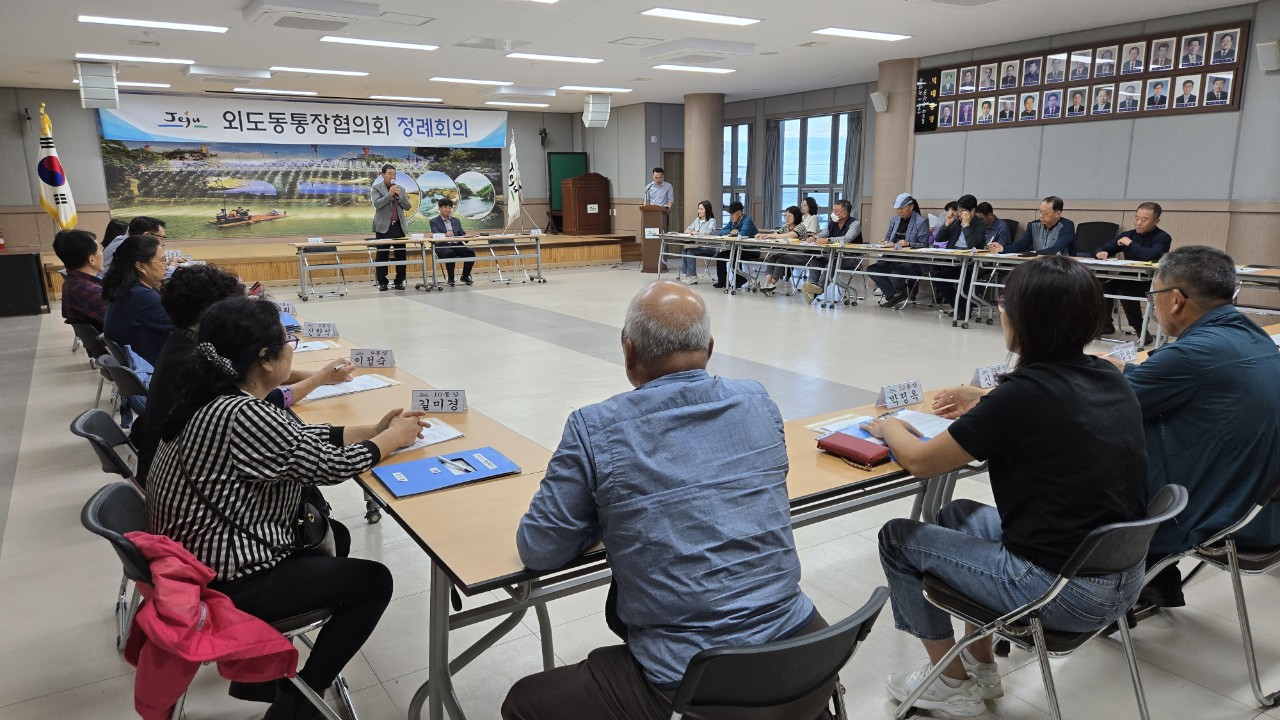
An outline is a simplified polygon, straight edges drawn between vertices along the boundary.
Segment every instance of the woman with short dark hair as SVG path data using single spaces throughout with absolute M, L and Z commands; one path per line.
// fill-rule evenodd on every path
M 297 339 L 286 334 L 273 304 L 237 297 L 214 304 L 202 317 L 188 391 L 162 429 L 161 442 L 148 482 L 148 532 L 173 538 L 216 573 L 210 587 L 229 596 L 237 608 L 271 623 L 325 607 L 334 611 L 298 676 L 321 696 L 371 633 L 391 598 L 392 576 L 385 566 L 373 561 L 297 552 L 294 543 L 294 521 L 308 486 L 336 484 L 365 471 L 392 452 L 415 441 L 421 427 L 421 414 L 391 410 L 377 425 L 339 427 L 308 425 L 264 398 L 289 375 Z M 280 681 L 267 719 L 321 717 L 289 682 Z
M 912 427 L 888 413 L 862 427 L 886 441 L 899 463 L 916 477 L 934 477 L 976 460 L 987 460 L 995 507 L 964 499 L 947 504 L 938 514 L 936 526 L 907 519 L 889 520 L 879 533 L 880 557 L 890 586 L 895 627 L 921 639 L 931 660 L 921 671 L 889 675 L 888 692 L 900 701 L 913 692 L 937 661 L 955 646 L 950 615 L 927 602 L 921 590 L 926 572 L 1000 615 L 1040 597 L 1050 588 L 1067 559 L 1089 532 L 1105 524 L 1138 520 L 1145 515 L 1147 463 L 1141 411 L 1134 393 L 1120 372 L 1105 360 L 1083 353 L 1105 322 L 1102 288 L 1089 270 L 1075 260 L 1057 254 L 1025 262 L 1011 273 L 999 304 L 1006 347 L 1018 356 L 1016 367 L 988 391 L 966 386 L 944 390 L 935 397 L 934 412 L 955 420 L 948 429 L 923 442 Z M 1143 582 L 1143 562 L 1120 573 L 1071 579 L 1058 597 L 1038 611 L 1046 629 L 1064 632 L 1094 633 L 1123 615 L 1136 598 Z M 954 717 L 973 717 L 986 711 L 983 701 L 1003 695 L 989 637 L 970 645 L 921 696 L 916 708 L 943 710 Z
M 103 279 L 102 295 L 108 304 L 104 320 L 104 335 L 120 345 L 128 347 L 149 364 L 154 365 L 173 325 L 161 304 L 158 290 L 164 282 L 167 270 L 162 241 L 155 236 L 144 234 L 130 236 L 116 248 L 114 258 Z
M 717 234 L 717 224 L 710 201 L 705 200 L 698 203 L 695 218 L 684 230 L 685 234 L 700 236 L 711 236 Z M 691 285 L 697 284 L 696 257 L 713 257 L 718 252 L 718 248 L 707 246 L 685 247 L 682 254 L 681 282 Z

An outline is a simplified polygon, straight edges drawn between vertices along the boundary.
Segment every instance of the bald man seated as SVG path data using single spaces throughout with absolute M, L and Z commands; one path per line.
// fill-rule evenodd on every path
M 628 643 L 595 649 L 583 662 L 528 676 L 514 684 L 501 709 L 506 720 L 665 720 L 672 716 L 671 703 L 690 659 L 704 648 L 754 645 L 815 632 L 827 625 L 799 586 L 800 566 L 792 534 L 786 483 L 788 463 L 780 411 L 759 382 L 715 377 L 705 370 L 714 345 L 703 300 L 686 286 L 657 281 L 637 294 L 627 311 L 621 339 L 626 375 L 636 389 L 573 412 L 539 489 L 519 527 L 516 540 L 522 561 L 533 570 L 552 570 L 570 563 L 602 539 L 614 577 L 604 612 L 610 628 Z M 782 707 L 759 709 L 728 708 L 698 712 L 703 719 L 794 720 L 824 719 L 835 682 Z

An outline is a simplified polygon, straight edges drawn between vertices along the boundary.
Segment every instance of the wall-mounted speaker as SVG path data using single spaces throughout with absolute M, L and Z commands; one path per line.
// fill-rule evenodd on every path
M 1269 42 L 1260 42 L 1256 44 L 1256 50 L 1260 68 L 1264 71 L 1275 71 L 1280 69 L 1280 41 L 1274 40 Z
M 888 95 L 877 91 L 870 94 L 870 99 L 875 111 L 880 113 L 887 112 L 889 101 Z
M 118 91 L 116 79 L 116 66 L 112 63 L 76 62 L 82 108 L 96 108 L 117 109 L 119 105 Z
M 582 121 L 586 128 L 603 128 L 607 126 L 610 117 L 611 101 L 611 94 L 588 94 L 585 100 Z

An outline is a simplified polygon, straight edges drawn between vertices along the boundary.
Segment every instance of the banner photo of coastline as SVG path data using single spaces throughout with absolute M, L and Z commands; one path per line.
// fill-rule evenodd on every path
M 412 206 L 406 217 L 405 232 L 429 232 L 428 221 L 438 214 L 437 201 L 447 197 L 455 202 L 455 214 L 466 229 L 500 230 L 506 221 L 501 156 L 506 127 L 506 113 L 452 111 L 430 108 L 398 108 L 310 103 L 222 101 L 198 98 L 122 95 L 122 104 L 134 120 L 150 112 L 155 125 L 179 125 L 147 137 L 138 124 L 121 125 L 122 110 L 99 110 L 101 147 L 112 216 L 127 220 L 140 214 L 163 218 L 171 238 L 228 238 L 372 234 L 371 188 L 384 164 L 392 164 Z M 270 118 L 306 117 L 307 132 L 273 130 Z M 267 130 L 227 130 L 224 125 L 249 116 L 265 118 Z M 461 132 L 471 133 L 485 131 L 485 145 L 459 143 Z M 461 122 L 454 138 L 436 132 L 437 121 L 451 127 Z M 327 142 L 299 143 L 297 139 L 314 138 L 322 121 Z M 334 133 L 335 127 L 364 128 L 365 132 Z M 141 96 L 153 107 L 148 111 L 134 101 Z M 173 135 L 195 135 L 195 139 L 183 141 Z M 224 109 L 210 116 L 209 105 Z

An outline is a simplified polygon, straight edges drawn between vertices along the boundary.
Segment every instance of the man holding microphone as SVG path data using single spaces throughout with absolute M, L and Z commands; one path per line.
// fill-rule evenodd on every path
M 371 189 L 371 197 L 375 212 L 372 228 L 377 239 L 392 238 L 404 238 L 406 234 L 402 226 L 403 213 L 410 208 L 410 203 L 403 188 L 395 184 L 396 171 L 393 165 L 385 164 L 381 171 L 381 182 L 375 182 Z M 378 245 L 375 258 L 378 263 L 386 262 L 394 249 L 394 260 L 398 262 L 406 261 L 406 253 L 404 244 Z M 375 268 L 375 276 L 380 291 L 387 291 L 387 267 L 380 265 Z M 399 291 L 404 289 L 406 266 L 402 264 L 395 266 L 395 279 L 394 288 Z

